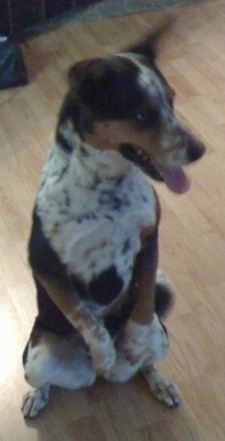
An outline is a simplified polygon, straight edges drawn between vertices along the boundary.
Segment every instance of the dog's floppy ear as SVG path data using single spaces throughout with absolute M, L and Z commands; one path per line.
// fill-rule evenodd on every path
M 70 68 L 68 72 L 68 76 L 70 83 L 72 87 L 78 88 L 83 81 L 95 81 L 103 75 L 105 68 L 105 60 L 102 58 L 92 58 L 92 59 L 79 62 Z
M 148 34 L 147 35 L 143 40 L 136 44 L 128 48 L 128 52 L 132 52 L 138 54 L 143 55 L 147 57 L 150 63 L 154 63 L 155 59 L 156 59 L 158 46 L 159 43 L 164 34 L 171 28 L 174 23 L 175 19 L 171 18 L 164 21 L 156 28 Z

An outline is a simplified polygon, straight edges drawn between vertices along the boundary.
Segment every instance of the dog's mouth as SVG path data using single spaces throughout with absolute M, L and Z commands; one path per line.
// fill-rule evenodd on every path
M 140 148 L 130 144 L 126 144 L 124 143 L 120 145 L 119 149 L 122 155 L 127 159 L 133 162 L 137 165 L 148 175 L 152 178 L 158 181 L 164 181 L 164 179 L 162 175 L 157 169 L 147 154 Z
M 173 192 L 179 194 L 185 193 L 190 187 L 190 182 L 188 178 L 184 172 L 181 166 L 156 166 L 148 155 L 139 147 L 129 144 L 124 143 L 120 145 L 119 149 L 121 153 L 124 157 L 137 165 L 149 176 L 154 179 L 158 181 L 164 181 L 168 188 Z

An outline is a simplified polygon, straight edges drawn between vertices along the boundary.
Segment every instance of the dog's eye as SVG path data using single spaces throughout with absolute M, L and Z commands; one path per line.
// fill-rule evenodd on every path
M 149 116 L 147 111 L 145 110 L 143 110 L 139 112 L 136 115 L 136 121 L 140 123 L 142 123 L 146 121 L 147 121 Z
M 157 109 L 151 110 L 153 109 L 143 109 L 136 113 L 135 117 L 135 121 L 136 121 L 139 127 L 146 128 L 154 127 L 159 121 L 160 116 L 158 111 Z

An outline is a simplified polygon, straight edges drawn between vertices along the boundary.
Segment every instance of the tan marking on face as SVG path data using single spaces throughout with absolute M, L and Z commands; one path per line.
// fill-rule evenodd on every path
M 203 155 L 205 148 L 196 138 L 183 128 L 175 116 L 172 116 L 172 121 L 162 118 L 161 124 L 158 127 L 146 129 L 140 129 L 134 122 L 126 120 L 121 120 L 98 122 L 93 124 L 93 134 L 86 134 L 85 139 L 87 143 L 100 150 L 107 150 L 109 149 L 118 151 L 120 144 L 125 143 L 131 144 L 141 148 L 154 164 L 161 167 L 184 165 L 188 164 L 192 162 L 189 157 L 189 149 L 192 142 L 191 139 L 195 140 L 196 148 L 201 150 Z
M 149 155 L 154 155 L 154 150 L 156 151 L 158 147 L 159 131 L 158 129 L 154 129 L 142 130 L 138 129 L 132 122 L 118 120 L 114 121 L 99 122 L 93 124 L 93 134 L 86 134 L 85 138 L 86 142 L 91 144 L 94 148 L 104 150 L 109 149 L 118 150 L 120 144 L 124 143 L 128 143 L 133 144 L 139 146 Z
M 142 149 L 145 154 L 152 160 L 154 164 L 163 166 L 166 165 L 172 165 L 174 163 L 186 164 L 185 149 L 183 145 L 178 143 L 178 138 L 167 130 L 163 131 L 163 127 L 151 129 L 144 129 L 142 130 L 135 126 L 133 122 L 117 120 L 117 121 L 96 122 L 93 126 L 93 134 L 86 134 L 86 141 L 96 148 L 96 149 L 105 150 L 109 149 L 117 151 L 121 143 L 129 143 Z

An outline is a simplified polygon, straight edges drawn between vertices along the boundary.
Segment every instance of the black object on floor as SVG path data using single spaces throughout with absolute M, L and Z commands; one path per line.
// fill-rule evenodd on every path
M 10 38 L 2 37 L 0 35 L 0 89 L 5 89 L 24 85 L 28 84 L 28 77 L 26 68 L 23 57 L 22 52 L 17 43 Z

